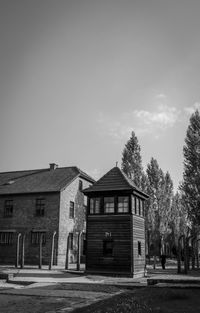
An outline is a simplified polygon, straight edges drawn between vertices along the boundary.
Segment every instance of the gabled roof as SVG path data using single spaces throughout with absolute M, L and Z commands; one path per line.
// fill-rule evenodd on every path
M 8 172 L 0 173 L 0 195 L 13 194 L 29 193 L 48 192 L 55 192 L 60 191 L 72 182 L 76 177 L 80 177 L 87 180 L 91 183 L 95 183 L 95 180 L 75 166 L 71 167 L 63 167 L 52 169 L 48 168 L 44 169 L 29 170 L 23 171 Z
M 116 166 L 109 171 L 103 176 L 95 183 L 91 186 L 88 188 L 83 190 L 84 193 L 87 194 L 95 192 L 108 191 L 136 191 L 143 195 L 146 199 L 147 198 L 149 197 L 137 187 L 127 176 L 121 169 Z

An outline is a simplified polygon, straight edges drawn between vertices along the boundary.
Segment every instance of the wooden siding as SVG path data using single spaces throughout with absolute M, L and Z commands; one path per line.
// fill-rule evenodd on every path
M 131 257 L 131 219 L 131 215 L 114 215 L 110 216 L 106 215 L 99 216 L 88 216 L 87 225 L 87 244 L 86 269 L 87 271 L 106 272 L 114 273 L 125 272 L 131 273 L 131 266 L 132 262 Z M 113 241 L 113 253 L 112 257 L 103 257 L 103 242 L 106 237 L 106 233 L 110 234 Z
M 139 216 L 133 215 L 133 262 L 134 266 L 133 268 L 134 274 L 138 272 L 140 272 L 144 271 L 145 263 L 145 229 L 144 218 L 143 218 Z M 138 254 L 138 242 L 142 243 L 141 244 L 141 255 Z

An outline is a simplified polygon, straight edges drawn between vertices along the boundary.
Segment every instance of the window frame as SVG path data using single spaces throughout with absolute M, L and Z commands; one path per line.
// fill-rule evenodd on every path
M 140 202 L 138 197 L 135 197 L 135 214 L 138 215 L 139 215 L 139 212 L 140 208 L 139 210 Z
M 104 239 L 103 242 L 103 257 L 106 258 L 112 258 L 114 253 L 114 243 L 113 239 Z M 111 245 L 110 247 L 108 246 Z
M 142 246 L 141 241 L 138 241 L 138 256 L 142 256 Z
M 69 210 L 69 217 L 70 219 L 74 219 L 75 215 L 75 205 L 74 201 L 70 201 Z
M 10 246 L 14 244 L 14 232 L 12 231 L 0 231 L 0 246 Z
M 94 198 L 90 198 L 89 214 L 90 213 L 92 215 L 100 214 L 101 208 L 101 198 L 99 197 L 92 197 Z M 92 204 L 93 202 L 93 206 L 92 208 Z M 98 202 L 98 207 L 97 205 Z
M 35 211 L 35 216 L 38 217 L 44 217 L 45 215 L 45 210 L 46 202 L 45 198 L 36 198 L 36 202 L 35 206 L 36 210 Z
M 117 213 L 120 214 L 124 214 L 129 213 L 130 209 L 129 200 L 129 196 L 118 196 L 117 199 Z M 119 200 L 120 198 L 127 199 L 127 201 L 123 201 L 121 202 Z M 121 207 L 122 211 L 119 211 L 120 208 L 119 205 L 121 203 L 122 205 Z M 125 204 L 127 203 L 127 207 L 125 206 L 124 205 Z M 126 209 L 128 210 L 125 210 Z
M 13 217 L 13 209 L 14 205 L 13 203 L 13 199 L 6 199 L 4 203 L 4 218 L 9 218 Z
M 104 214 L 115 214 L 115 206 L 116 208 L 115 203 L 115 197 L 113 196 L 106 196 L 103 198 L 103 202 Z M 112 202 L 113 206 L 111 207 L 112 206 L 108 206 L 108 208 L 106 208 L 106 204 L 111 204 Z M 109 202 L 104 201 L 107 199 L 113 199 L 113 201 L 107 201 Z M 110 209 L 113 209 L 111 212 Z
M 80 179 L 79 181 L 78 190 L 82 192 L 83 188 L 83 181 Z
M 46 231 L 42 231 L 36 230 L 37 231 L 32 230 L 31 233 L 31 245 L 34 246 L 39 246 L 40 244 L 40 236 L 43 235 L 42 240 L 42 245 L 43 247 L 46 243 Z

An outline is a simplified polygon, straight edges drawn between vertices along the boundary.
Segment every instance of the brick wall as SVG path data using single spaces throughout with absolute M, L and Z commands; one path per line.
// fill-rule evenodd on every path
M 32 231 L 42 231 L 46 232 L 46 242 L 42 250 L 43 257 L 42 262 L 44 264 L 49 264 L 51 249 L 51 242 L 53 231 L 57 232 L 55 239 L 55 253 L 54 264 L 65 266 L 67 247 L 67 237 L 71 231 L 74 235 L 74 245 L 73 250 L 70 250 L 68 257 L 70 262 L 75 262 L 77 255 L 77 236 L 78 232 L 85 230 L 85 220 L 84 199 L 84 195 L 79 189 L 79 180 L 82 180 L 83 185 L 83 189 L 88 187 L 91 183 L 77 177 L 73 182 L 62 191 L 57 193 L 29 194 L 20 195 L 2 196 L 0 198 L 0 231 L 10 230 L 14 232 L 13 235 L 14 239 L 11 245 L 0 245 L 0 264 L 15 264 L 17 237 L 18 233 L 26 233 L 25 248 L 25 264 L 39 264 L 39 245 L 33 245 L 31 242 L 31 235 Z M 45 198 L 45 212 L 44 216 L 36 216 L 36 198 Z M 4 206 L 5 200 L 13 200 L 13 216 L 5 218 L 4 215 Z M 70 201 L 74 202 L 75 215 L 73 219 L 69 219 L 69 213 Z
M 69 249 L 68 259 L 70 263 L 76 262 L 77 256 L 77 244 L 78 232 L 85 230 L 85 216 L 84 201 L 84 197 L 83 193 L 79 189 L 79 180 L 81 180 L 83 185 L 83 189 L 87 187 L 92 184 L 85 180 L 78 177 L 67 187 L 61 192 L 60 203 L 59 231 L 58 248 L 58 265 L 63 266 L 65 265 L 67 252 L 67 240 L 69 233 L 73 233 L 74 241 L 73 250 Z M 74 202 L 75 217 L 72 219 L 69 218 L 70 201 Z
M 46 243 L 43 247 L 43 264 L 48 264 L 50 255 L 51 247 L 51 239 L 53 231 L 58 231 L 59 211 L 60 193 L 46 193 L 44 194 L 38 194 L 3 196 L 0 197 L 0 231 L 9 230 L 14 231 L 14 239 L 12 245 L 0 245 L 0 263 L 15 264 L 16 245 L 17 233 L 26 233 L 25 248 L 25 264 L 38 264 L 39 260 L 39 246 L 31 244 L 31 231 L 42 230 L 46 231 Z M 41 197 L 45 199 L 45 212 L 44 216 L 36 216 L 36 199 Z M 4 218 L 4 206 L 5 200 L 13 200 L 13 216 Z M 57 250 L 57 244 L 55 241 L 55 250 Z

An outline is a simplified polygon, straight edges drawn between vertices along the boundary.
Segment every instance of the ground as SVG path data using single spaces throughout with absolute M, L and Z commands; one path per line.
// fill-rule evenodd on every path
M 103 285 L 87 284 L 62 284 L 55 284 L 48 286 L 20 289 L 13 289 L 7 290 L 1 289 L 0 294 L 0 313 L 62 313 L 72 311 L 75 313 L 130 313 L 128 312 L 140 313 L 197 313 L 200 307 L 200 289 L 153 287 L 144 287 L 131 290 L 115 287 Z
M 133 313 L 131 312 L 138 313 L 195 313 L 199 312 L 200 304 L 200 289 L 176 289 L 162 288 L 146 287 L 148 288 L 137 289 L 137 290 L 125 292 L 119 295 L 115 296 L 111 299 L 104 300 L 100 302 L 84 308 L 75 310 L 74 313 Z
M 174 283 L 165 282 L 151 286 L 147 286 L 147 277 L 139 280 L 140 281 L 129 278 L 105 277 L 101 276 L 84 275 L 80 273 L 71 273 L 61 270 L 56 270 L 50 271 L 47 269 L 40 270 L 27 267 L 23 269 L 7 268 L 1 268 L 2 273 L 15 273 L 15 275 L 9 284 L 0 280 L 0 313 L 64 313 L 68 312 L 81 313 L 184 313 L 195 313 L 200 312 L 200 270 L 189 271 L 188 275 L 181 274 L 177 275 L 176 263 L 168 260 L 167 269 L 163 271 L 159 263 L 155 271 L 150 264 L 148 268 L 148 278 L 163 278 L 171 280 L 174 279 Z

